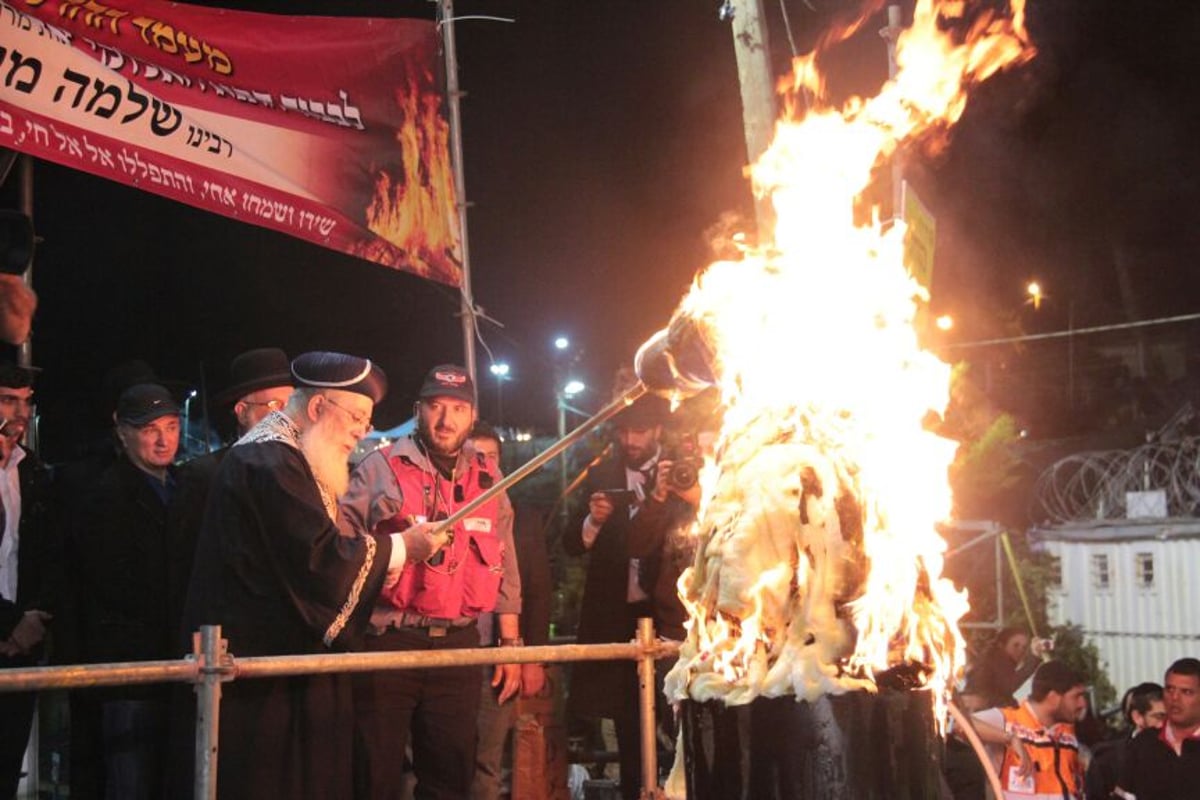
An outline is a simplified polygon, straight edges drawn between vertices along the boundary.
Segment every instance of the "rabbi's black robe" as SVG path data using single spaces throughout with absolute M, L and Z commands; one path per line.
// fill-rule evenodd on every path
M 316 653 L 355 649 L 384 580 L 391 549 L 389 536 L 342 535 L 329 515 L 315 479 L 301 452 L 285 439 L 236 444 L 225 457 L 215 478 L 202 525 L 185 614 L 185 631 L 206 623 L 219 623 L 234 657 Z M 353 716 L 350 674 L 333 674 L 242 680 L 223 684 L 219 734 L 218 795 L 223 800 L 244 798 L 336 800 L 352 796 L 352 732 Z

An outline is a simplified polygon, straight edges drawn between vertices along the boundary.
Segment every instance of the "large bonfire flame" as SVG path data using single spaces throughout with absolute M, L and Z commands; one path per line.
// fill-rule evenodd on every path
M 1008 18 L 983 12 L 968 26 L 963 3 L 919 0 L 911 27 L 897 41 L 898 73 L 875 98 L 790 114 L 778 124 L 773 145 L 750 170 L 757 191 L 770 195 L 777 216 L 772 248 L 748 249 L 741 260 L 715 263 L 700 275 L 675 316 L 705 333 L 726 411 L 715 454 L 703 473 L 704 499 L 695 530 L 698 556 L 679 584 L 692 618 L 689 635 L 666 685 L 671 697 L 746 703 L 760 695 L 809 697 L 880 685 L 883 672 L 907 676 L 908 684 L 932 687 L 940 699 L 962 663 L 964 645 L 956 623 L 968 607 L 966 597 L 941 576 L 944 544 L 934 527 L 951 512 L 947 473 L 956 445 L 925 430 L 922 421 L 948 401 L 950 367 L 920 348 L 912 322 L 926 291 L 907 274 L 902 261 L 903 226 L 856 221 L 855 211 L 875 169 L 904 141 L 956 122 L 966 103 L 966 89 L 1006 66 L 1030 59 L 1019 1 Z M 789 89 L 823 95 L 812 57 L 799 60 Z

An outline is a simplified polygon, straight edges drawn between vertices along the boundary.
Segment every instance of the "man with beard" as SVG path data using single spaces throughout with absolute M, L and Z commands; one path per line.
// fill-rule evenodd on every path
M 512 508 L 503 492 L 454 526 L 449 543 L 430 560 L 409 559 L 396 585 L 386 590 L 373 611 L 365 649 L 376 651 L 429 651 L 480 646 L 481 634 L 477 621 L 494 610 L 500 648 L 522 646 L 519 627 L 521 588 L 512 535 Z M 475 768 L 476 719 L 480 697 L 477 666 L 364 673 L 355 680 L 356 747 L 356 796 L 365 800 L 400 797 L 404 781 L 401 755 L 408 743 L 412 745 L 417 798 L 466 798 Z M 475 388 L 471 377 L 461 366 L 441 365 L 428 372 L 414 409 L 418 424 L 416 433 L 366 457 L 355 470 L 341 509 L 352 527 L 375 532 L 403 529 L 412 523 L 448 518 L 495 483 L 499 468 L 464 445 L 476 420 Z M 502 704 L 520 691 L 520 666 L 496 665 L 493 680 Z
M 9 363 L 0 363 L 0 506 L 4 512 L 0 520 L 0 669 L 36 666 L 41 656 L 43 643 L 55 604 L 60 565 L 55 532 L 49 521 L 49 473 L 45 466 L 20 444 L 31 418 L 34 371 Z M 29 738 L 35 706 L 35 692 L 0 693 L 0 798 L 9 798 L 16 794 L 23 758 Z
M 659 490 L 657 475 L 661 455 L 660 440 L 669 412 L 668 400 L 646 394 L 614 418 L 617 453 L 590 468 L 583 486 L 588 506 L 573 517 L 563 532 L 563 549 L 569 556 L 589 555 L 577 640 L 587 644 L 630 641 L 634 636 L 638 617 L 654 617 L 653 597 L 661 563 L 647 543 L 660 542 L 676 518 L 677 497 L 650 497 Z M 640 733 L 636 700 L 637 685 L 636 666 L 628 661 L 584 662 L 572 666 L 568 713 L 576 719 L 612 719 L 617 739 L 622 796 L 628 800 L 638 798 L 641 773 Z M 631 545 L 636 542 L 647 558 L 632 558 Z M 637 519 L 644 512 L 657 517 L 647 526 Z
M 220 624 L 235 656 L 319 653 L 356 648 L 373 601 L 383 588 L 389 572 L 396 573 L 407 558 L 421 561 L 435 553 L 448 537 L 431 535 L 430 526 L 415 526 L 401 533 L 360 533 L 349 529 L 339 514 L 336 500 L 349 483 L 348 457 L 369 428 L 373 408 L 387 390 L 384 373 L 367 359 L 320 351 L 299 356 L 290 367 L 297 387 L 282 410 L 271 413 L 234 445 L 223 460 L 214 480 L 200 536 L 184 621 L 193 629 L 207 623 Z M 221 752 L 217 794 L 223 798 L 307 798 L 333 800 L 351 797 L 352 715 L 350 675 L 330 674 L 234 682 L 225 686 L 220 728 Z
M 972 716 L 973 724 L 982 742 L 1006 745 L 999 773 L 1005 800 L 1020 800 L 1024 798 L 1078 800 L 1082 797 L 1082 781 L 1079 743 L 1075 731 L 1075 724 L 1086 708 L 1086 686 L 1083 676 L 1061 661 L 1046 661 L 1033 674 L 1031 693 L 1018 707 L 999 707 L 977 712 Z

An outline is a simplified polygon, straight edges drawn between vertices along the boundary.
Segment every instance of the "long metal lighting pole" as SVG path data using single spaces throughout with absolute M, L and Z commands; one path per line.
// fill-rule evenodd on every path
M 452 168 L 454 179 L 455 199 L 461 239 L 461 266 L 460 307 L 464 352 L 464 366 L 476 384 L 475 329 L 475 310 L 471 284 L 470 264 L 467 225 L 467 207 L 463 159 L 462 130 L 460 101 L 462 94 L 459 86 L 453 0 L 439 0 L 441 27 L 447 90 Z

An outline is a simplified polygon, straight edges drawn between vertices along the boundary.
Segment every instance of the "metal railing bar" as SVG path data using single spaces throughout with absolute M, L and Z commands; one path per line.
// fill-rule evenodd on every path
M 430 668 L 508 663 L 555 663 L 573 661 L 636 660 L 645 656 L 643 646 L 635 642 L 606 644 L 529 646 L 518 648 L 481 648 L 428 651 L 363 652 L 249 657 L 232 656 L 216 670 L 236 679 L 341 672 L 363 672 L 389 669 Z M 179 660 L 39 667 L 0 670 L 0 691 L 26 691 L 57 688 L 81 688 L 166 682 L 199 682 L 202 671 L 193 655 Z M 678 643 L 657 641 L 650 650 L 655 659 L 677 656 Z

